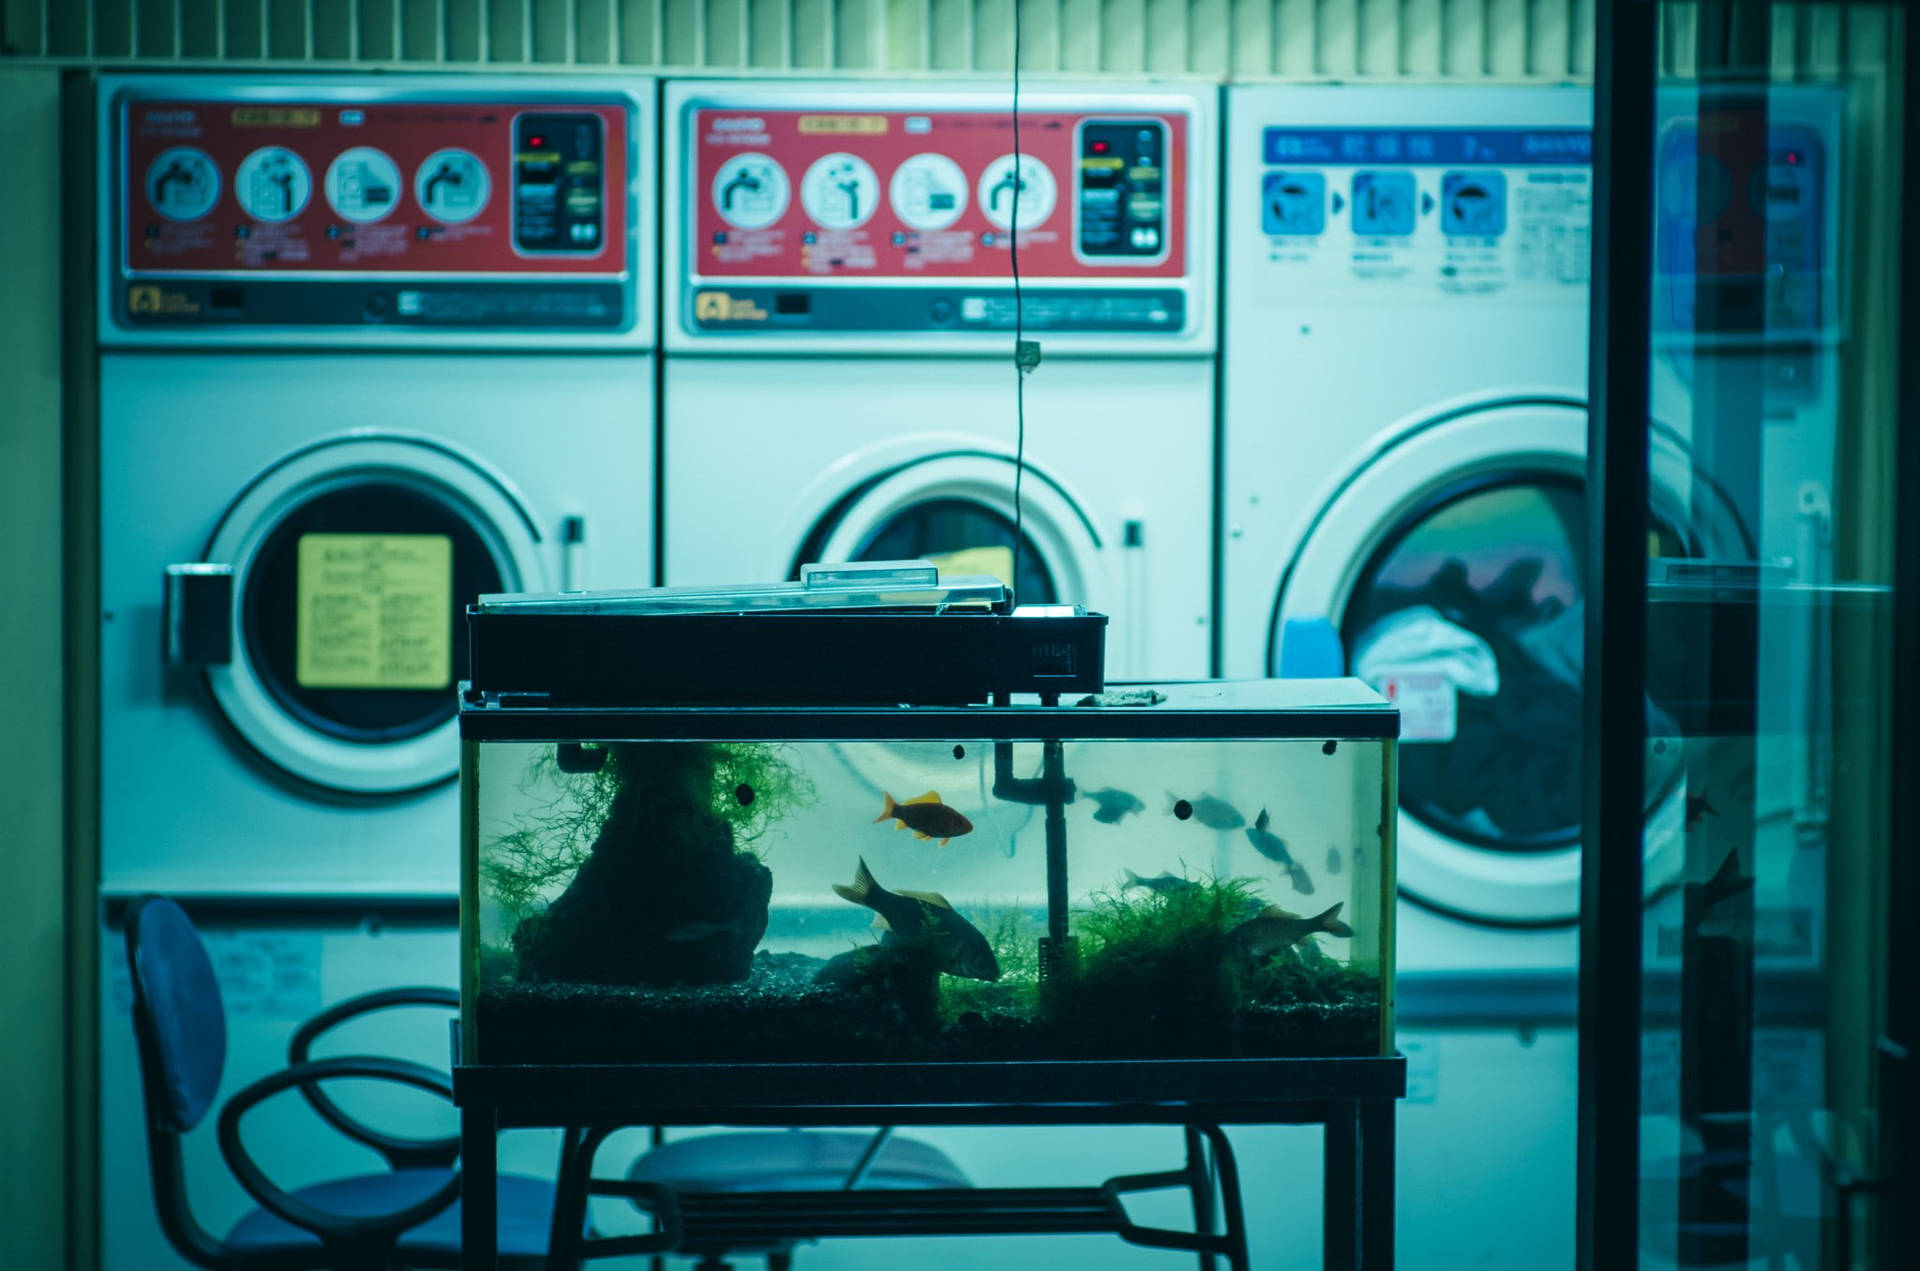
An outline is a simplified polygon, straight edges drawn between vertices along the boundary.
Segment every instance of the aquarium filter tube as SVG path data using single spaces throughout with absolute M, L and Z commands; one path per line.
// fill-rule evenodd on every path
M 1061 740 L 1044 740 L 1042 770 L 1039 778 L 1018 778 L 1013 773 L 1013 742 L 1000 740 L 994 744 L 994 795 L 998 800 L 1045 807 L 1048 935 L 1039 944 L 1040 973 L 1043 984 L 1070 967 L 1075 955 L 1075 940 L 1069 933 L 1067 851 L 1065 805 L 1076 798 L 1075 784 L 1064 773 L 1064 749 Z

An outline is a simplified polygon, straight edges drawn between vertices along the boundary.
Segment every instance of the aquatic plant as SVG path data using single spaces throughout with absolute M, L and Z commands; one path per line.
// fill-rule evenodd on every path
M 531 810 L 514 829 L 489 843 L 480 868 L 491 895 L 516 922 L 527 917 L 577 874 L 626 790 L 654 802 L 703 809 L 732 828 L 729 849 L 743 847 L 760 857 L 765 832 L 797 809 L 811 805 L 817 796 L 811 778 L 781 753 L 783 747 L 760 743 L 610 743 L 582 745 L 578 751 L 589 759 L 604 755 L 590 772 L 564 771 L 558 747 L 540 747 L 521 783 L 523 793 L 552 790 L 559 792 Z
M 1227 934 L 1262 905 L 1252 880 L 1201 878 L 1193 886 L 1176 890 L 1095 893 L 1093 907 L 1077 915 L 1074 927 L 1080 943 L 1078 965 L 1045 1000 L 1063 1034 L 1089 1050 L 1146 1055 L 1178 1052 L 1196 1037 L 1213 1037 L 1229 1027 L 1240 999 Z
M 1252 962 L 1242 962 L 1234 968 L 1240 998 L 1253 1003 L 1305 1003 L 1337 1007 L 1356 999 L 1378 999 L 1380 983 L 1378 963 L 1368 962 L 1347 963 L 1321 952 L 1309 941 L 1296 948 L 1282 950 L 1272 956 Z

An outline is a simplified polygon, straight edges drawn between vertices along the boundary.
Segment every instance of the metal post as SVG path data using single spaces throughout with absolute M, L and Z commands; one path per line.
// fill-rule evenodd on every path
M 497 1141 L 496 1110 L 490 1102 L 469 1101 L 461 1111 L 461 1231 L 462 1265 L 468 1271 L 492 1271 L 497 1265 Z
M 1644 0 L 1602 0 L 1596 15 L 1594 170 L 1599 178 L 1594 207 L 1590 347 L 1589 517 L 1583 730 L 1583 838 L 1580 988 L 1577 1266 L 1583 1271 L 1606 1271 L 1636 1264 L 1638 1227 L 1644 700 L 1649 377 L 1657 6 Z
M 1361 1264 L 1365 1271 L 1391 1271 L 1395 1255 L 1396 1100 L 1390 1099 L 1367 1099 L 1359 1102 L 1360 1146 L 1360 1190 Z
M 1895 479 L 1895 533 L 1891 683 L 1887 717 L 1892 723 L 1888 772 L 1892 773 L 1887 911 L 1886 1020 L 1879 1044 L 1880 1124 L 1879 1196 L 1874 1206 L 1876 1231 L 1868 1238 L 1877 1266 L 1895 1267 L 1912 1254 L 1920 1212 L 1920 1154 L 1913 1137 L 1920 1101 L 1915 1088 L 1920 1053 L 1920 995 L 1911 990 L 1920 967 L 1920 938 L 1910 917 L 1920 896 L 1920 812 L 1903 776 L 1920 771 L 1920 570 L 1920 381 L 1920 251 L 1908 235 L 1901 252 L 1902 277 L 1897 394 L 1900 412 Z M 1902 155 L 1903 208 L 1920 198 L 1920 127 L 1915 126 L 1916 67 L 1920 67 L 1920 12 L 1910 3 L 1898 19 L 1904 24 L 1904 63 Z
M 1359 1110 L 1356 1100 L 1331 1101 L 1326 1108 L 1324 1139 L 1323 1187 L 1324 1229 L 1323 1268 L 1327 1271 L 1358 1271 L 1360 1260 L 1363 1186 L 1360 1171 Z

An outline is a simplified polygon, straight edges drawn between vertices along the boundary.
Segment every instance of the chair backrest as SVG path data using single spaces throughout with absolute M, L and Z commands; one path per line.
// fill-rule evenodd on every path
M 143 1071 L 160 1078 L 160 1090 L 147 1090 L 149 1104 L 158 1099 L 172 1129 L 181 1133 L 194 1129 L 214 1101 L 224 1064 L 226 1039 L 223 1003 L 211 960 L 188 915 L 172 900 L 151 896 L 130 907 L 126 924 L 127 949 L 134 999 L 134 1023 L 142 1054 Z
M 223 1004 L 212 963 L 188 915 L 173 901 L 149 895 L 129 904 L 124 923 L 132 996 L 132 1020 L 140 1057 L 150 1165 L 157 1217 L 170 1242 L 182 1256 L 203 1267 L 229 1267 L 218 1242 L 194 1221 L 187 1201 L 180 1135 L 198 1125 L 215 1099 L 224 1065 L 226 1038 Z

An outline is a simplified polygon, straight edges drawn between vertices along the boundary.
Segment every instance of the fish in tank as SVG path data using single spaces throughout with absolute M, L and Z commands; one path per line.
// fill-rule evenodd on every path
M 900 708 L 859 736 L 831 736 L 830 713 L 797 708 L 756 712 L 757 736 L 673 736 L 675 730 L 723 731 L 732 716 L 636 709 L 590 712 L 515 706 L 465 714 L 463 923 L 470 1059 L 484 1063 L 764 1063 L 1374 1055 L 1391 1053 L 1393 712 L 1355 681 L 1169 685 L 1162 706 Z M 1310 905 L 1237 809 L 1261 808 L 1257 829 L 1278 841 L 1347 843 L 1349 868 L 1323 879 Z M 1192 792 L 1161 812 L 1124 792 L 1159 785 Z M 1325 744 L 1329 720 L 1340 722 L 1340 746 Z M 929 792 L 902 804 L 897 790 Z

